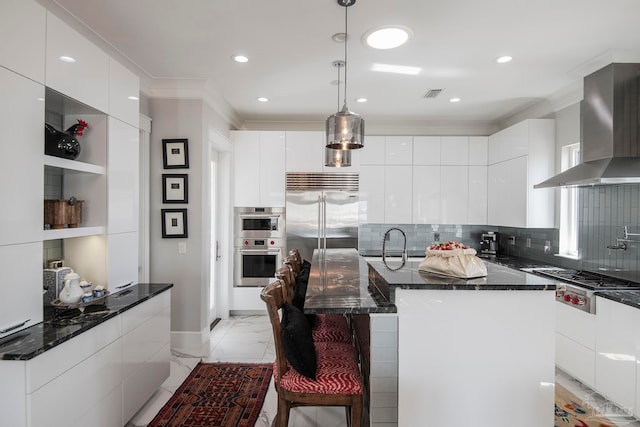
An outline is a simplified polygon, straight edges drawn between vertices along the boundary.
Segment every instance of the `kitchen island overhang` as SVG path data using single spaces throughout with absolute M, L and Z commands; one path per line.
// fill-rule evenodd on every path
M 419 260 L 409 260 L 403 268 L 396 271 L 387 270 L 381 261 L 366 261 L 353 250 L 327 250 L 324 255 L 314 254 L 305 311 L 339 313 L 340 309 L 339 299 L 344 297 L 342 313 L 392 313 L 397 319 L 397 370 L 393 378 L 397 378 L 398 410 L 398 426 L 432 425 L 465 426 L 471 424 L 511 427 L 515 423 L 524 427 L 553 426 L 555 381 L 555 285 L 553 281 L 487 262 L 488 277 L 468 280 L 436 276 L 418 271 Z M 340 288 L 349 281 L 349 286 Z

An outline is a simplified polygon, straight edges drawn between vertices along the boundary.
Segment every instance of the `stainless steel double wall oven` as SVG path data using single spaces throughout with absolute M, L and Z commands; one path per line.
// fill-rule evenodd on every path
M 276 269 L 282 266 L 282 260 L 284 255 L 286 238 L 285 227 L 285 208 L 253 207 L 235 207 L 234 215 L 234 286 L 265 286 L 274 280 Z

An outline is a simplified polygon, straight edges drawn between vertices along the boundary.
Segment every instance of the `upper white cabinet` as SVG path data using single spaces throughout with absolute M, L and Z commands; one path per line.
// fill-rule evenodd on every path
M 384 195 L 385 223 L 396 224 L 407 224 L 412 222 L 412 169 L 409 167 L 398 165 L 385 166 L 384 183 Z
M 489 137 L 488 148 L 488 221 L 490 225 L 538 228 L 550 228 L 554 226 L 554 214 L 555 194 L 553 189 L 532 189 L 534 185 L 553 175 L 555 168 L 555 119 L 530 119 L 520 123 L 497 133 Z
M 441 136 L 414 136 L 413 151 L 413 165 L 435 165 L 439 166 L 441 163 Z
M 367 136 L 365 140 L 365 146 L 359 151 L 362 151 L 360 159 L 361 165 L 385 165 L 385 136 Z
M 469 165 L 469 138 L 464 136 L 460 137 L 444 136 L 441 139 L 441 165 Z
M 441 196 L 441 166 L 437 165 L 430 166 L 426 165 L 417 165 L 413 167 L 413 179 L 412 194 L 413 208 L 412 222 L 424 224 L 437 224 L 441 223 L 441 208 L 440 204 Z
M 412 165 L 413 145 L 413 137 L 409 136 L 387 136 L 385 139 L 385 165 Z
M 441 197 L 439 203 L 441 210 L 441 223 L 448 224 L 466 224 L 468 220 L 469 173 L 468 166 L 441 166 Z
M 384 165 L 361 165 L 359 180 L 359 191 L 360 195 L 359 200 L 359 223 L 385 223 L 385 169 Z
M 0 65 L 14 71 L 40 83 L 45 84 L 45 43 L 46 9 L 35 1 L 15 0 L 1 0 L 0 5 L 0 48 Z
M 109 115 L 136 127 L 139 128 L 139 78 L 125 67 L 113 59 L 109 57 L 109 107 L 108 111 Z
M 470 165 L 468 168 L 468 188 L 467 223 L 480 225 L 487 224 L 487 167 Z
M 355 173 L 360 171 L 361 156 L 365 149 L 360 149 L 350 150 L 351 160 L 351 166 L 345 167 L 340 167 L 326 166 L 325 161 L 325 148 L 326 142 L 325 137 L 325 133 L 320 131 L 286 131 L 286 172 L 336 173 Z M 365 141 L 365 147 L 368 147 L 368 137 Z
M 86 104 L 103 112 L 107 112 L 109 108 L 109 56 L 54 15 L 48 11 L 46 30 L 46 86 Z
M 0 179 L 0 193 L 5 201 L 0 223 L 0 245 L 41 241 L 42 237 L 43 187 L 44 176 L 42 165 L 43 150 L 44 92 L 43 85 L 0 67 L 0 127 L 3 133 L 3 139 L 0 145 L 0 167 L 3 179 Z
M 596 339 L 595 346 L 596 364 L 595 387 L 597 391 L 623 408 L 638 415 L 640 411 L 636 406 L 636 386 L 637 354 L 640 343 L 640 335 L 637 331 L 637 326 L 640 321 L 640 311 L 636 308 L 602 298 L 596 297 L 597 310 L 596 319 Z
M 107 170 L 108 182 L 108 230 L 109 234 L 128 232 L 134 232 L 138 230 L 139 194 L 139 129 L 109 116 L 108 123 L 108 166 Z
M 249 206 L 285 207 L 285 132 L 273 131 L 231 131 L 231 140 L 234 146 L 234 206 L 240 207 Z
M 480 166 L 486 166 L 488 162 L 488 137 L 469 137 L 468 152 L 469 165 Z

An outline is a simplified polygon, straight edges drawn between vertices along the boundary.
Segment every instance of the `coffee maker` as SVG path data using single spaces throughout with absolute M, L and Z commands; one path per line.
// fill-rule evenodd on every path
M 481 238 L 480 245 L 480 254 L 487 256 L 496 256 L 498 249 L 498 233 L 489 231 L 484 233 L 483 233 Z

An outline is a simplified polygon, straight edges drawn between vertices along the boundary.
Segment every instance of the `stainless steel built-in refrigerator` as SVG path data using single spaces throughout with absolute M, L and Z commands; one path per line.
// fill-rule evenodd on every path
M 302 258 L 311 261 L 314 249 L 331 248 L 358 248 L 358 187 L 359 177 L 357 173 L 287 173 L 286 210 L 287 214 L 286 221 L 287 251 L 296 248 L 300 251 Z

